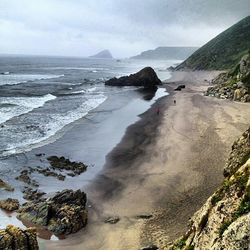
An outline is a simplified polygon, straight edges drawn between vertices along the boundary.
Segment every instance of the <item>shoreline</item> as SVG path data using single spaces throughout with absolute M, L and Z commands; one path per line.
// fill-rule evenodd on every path
M 126 133 L 119 144 L 109 153 L 105 167 L 101 174 L 96 178 L 95 183 L 84 190 L 88 193 L 90 220 L 88 226 L 83 230 L 61 242 L 43 242 L 47 249 L 80 249 L 84 246 L 87 249 L 138 249 L 143 246 L 153 243 L 162 248 L 171 240 L 182 234 L 185 230 L 189 218 L 218 186 L 223 178 L 222 172 L 224 163 L 232 143 L 242 132 L 247 127 L 250 110 L 248 104 L 236 103 L 203 96 L 203 91 L 207 88 L 209 79 L 213 78 L 219 72 L 176 72 L 172 78 L 168 80 L 168 87 L 172 88 L 181 83 L 186 83 L 186 89 L 180 92 L 172 92 L 168 97 L 162 98 L 158 101 L 164 111 L 158 118 L 154 118 L 155 104 L 141 116 L 140 120 L 127 128 Z M 120 220 L 116 225 L 105 224 L 104 219 L 109 216 L 119 216 Z M 141 215 L 150 215 L 148 219 L 137 218 Z M 175 106 L 173 103 L 173 97 L 177 102 Z

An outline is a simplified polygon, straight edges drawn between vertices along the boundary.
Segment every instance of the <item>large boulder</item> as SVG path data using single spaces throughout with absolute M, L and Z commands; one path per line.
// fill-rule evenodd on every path
M 19 209 L 19 213 L 17 217 L 21 220 L 26 220 L 30 221 L 35 224 L 41 225 L 47 227 L 47 229 L 58 235 L 63 234 L 67 234 L 74 233 L 78 231 L 82 228 L 86 226 L 87 222 L 86 198 L 86 194 L 80 190 L 75 191 L 71 190 L 63 190 L 62 192 L 58 192 L 55 196 L 44 201 L 37 202 L 33 201 L 29 202 L 25 204 Z
M 142 86 L 147 89 L 157 90 L 157 85 L 159 85 L 162 83 L 161 82 L 154 70 L 150 67 L 146 67 L 134 74 L 128 75 L 130 76 L 125 76 L 118 78 L 113 78 L 105 82 L 105 85 L 114 86 Z
M 33 250 L 37 250 L 39 249 L 36 235 L 36 232 L 34 228 L 29 228 L 25 230 L 23 230 L 17 227 L 10 225 L 4 229 L 0 230 L 0 249 L 9 250 L 27 250 L 25 249 Z

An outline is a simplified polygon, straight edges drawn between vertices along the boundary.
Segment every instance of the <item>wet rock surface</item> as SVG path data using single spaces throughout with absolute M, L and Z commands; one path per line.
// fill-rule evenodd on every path
M 146 67 L 134 74 L 128 75 L 130 76 L 125 76 L 118 78 L 113 78 L 105 82 L 105 85 L 114 86 L 141 86 L 147 89 L 149 89 L 156 90 L 158 85 L 162 84 L 161 83 L 161 82 L 154 70 L 150 67 Z
M 86 171 L 88 166 L 83 163 L 79 162 L 73 162 L 66 158 L 62 156 L 62 157 L 55 156 L 51 156 L 46 159 L 49 161 L 51 166 L 56 169 L 70 171 L 69 175 L 72 176 L 80 175 L 82 173 Z
M 20 228 L 9 225 L 4 229 L 0 230 L 0 249 L 7 250 L 37 250 L 39 249 L 37 240 L 36 231 L 34 228 L 29 228 L 25 230 L 20 229 Z
M 23 205 L 20 209 L 17 217 L 21 220 L 26 220 L 38 225 L 44 226 L 45 227 L 52 232 L 58 235 L 74 233 L 78 231 L 82 228 L 86 226 L 87 222 L 86 198 L 86 194 L 80 190 L 75 191 L 71 190 L 63 190 L 62 192 L 58 192 L 55 196 L 46 200 L 39 202 L 28 202 Z
M 7 198 L 9 199 L 1 200 L 0 203 L 0 208 L 10 212 L 13 211 L 17 210 L 19 207 L 19 201 L 17 199 Z
M 14 188 L 12 187 L 6 182 L 1 179 L 0 180 L 0 189 L 4 189 L 4 190 L 12 192 L 13 190 L 14 192 Z

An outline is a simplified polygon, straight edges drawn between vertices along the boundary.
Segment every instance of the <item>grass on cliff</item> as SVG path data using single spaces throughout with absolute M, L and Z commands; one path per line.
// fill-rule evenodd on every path
M 194 70 L 215 70 L 230 69 L 234 67 L 240 60 L 243 55 L 247 53 L 250 48 L 250 16 L 246 17 L 220 34 L 199 49 L 194 53 L 186 60 L 175 68 L 178 70 L 188 68 Z

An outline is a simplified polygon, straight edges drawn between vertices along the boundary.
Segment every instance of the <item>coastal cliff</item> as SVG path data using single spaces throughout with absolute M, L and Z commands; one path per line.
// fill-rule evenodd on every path
M 250 100 L 250 51 L 241 58 L 240 62 L 236 64 L 236 66 L 229 71 L 222 73 L 212 81 L 213 86 L 208 88 L 204 95 L 208 96 L 217 97 L 217 98 L 234 100 L 234 101 L 249 102 Z
M 233 144 L 231 153 L 224 170 L 224 174 L 226 177 L 221 185 L 217 190 L 194 215 L 190 221 L 189 229 L 184 236 L 174 242 L 172 246 L 165 248 L 174 250 L 181 249 L 189 250 L 192 249 L 209 249 L 213 250 L 226 249 L 247 249 L 250 245 L 250 128 Z
M 222 70 L 229 69 L 235 65 L 240 59 L 247 52 L 250 47 L 250 16 L 248 16 L 243 19 L 220 34 L 199 49 L 195 52 L 186 60 L 176 67 L 176 70 Z

